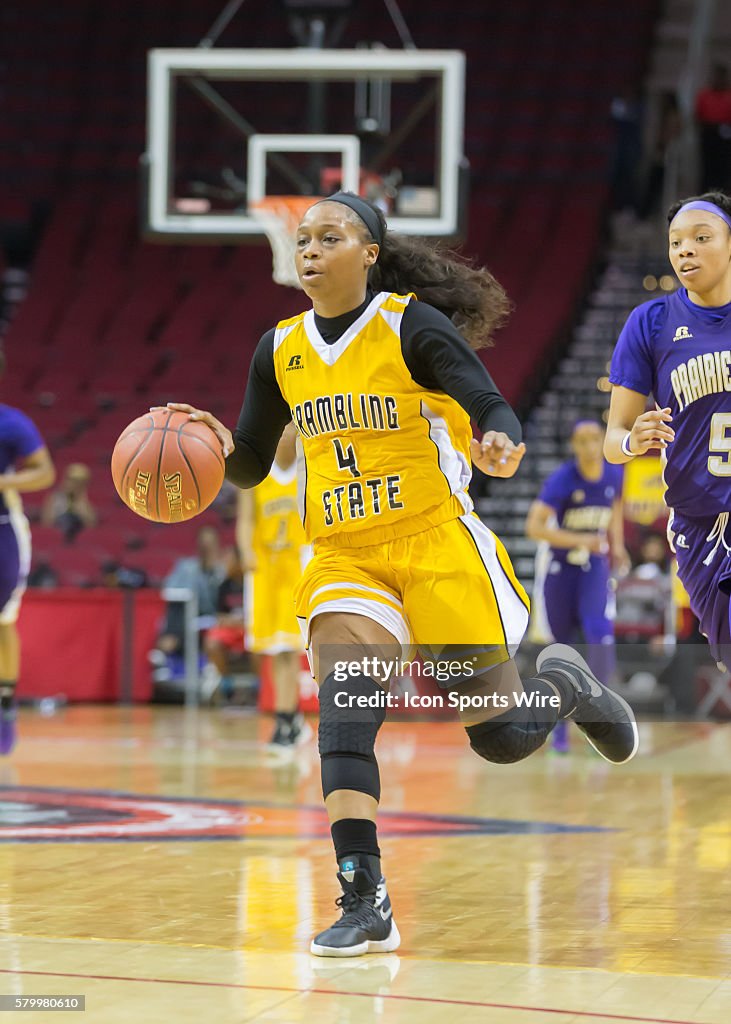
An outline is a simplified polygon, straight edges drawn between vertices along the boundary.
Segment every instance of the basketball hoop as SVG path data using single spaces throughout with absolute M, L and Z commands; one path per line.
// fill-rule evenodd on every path
M 295 195 L 269 195 L 250 203 L 250 214 L 260 225 L 271 245 L 273 256 L 273 278 L 276 283 L 287 286 L 301 288 L 295 268 L 294 258 L 296 230 L 306 210 L 322 197 Z

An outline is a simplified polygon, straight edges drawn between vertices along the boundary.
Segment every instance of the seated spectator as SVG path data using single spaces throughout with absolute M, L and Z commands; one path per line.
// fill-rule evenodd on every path
M 197 598 L 197 612 L 196 629 L 200 632 L 215 624 L 219 602 L 219 589 L 226 575 L 217 530 L 211 526 L 203 526 L 197 536 L 197 555 L 179 559 L 163 583 L 163 593 L 170 589 L 180 589 L 194 592 Z M 185 630 L 185 603 L 180 601 L 168 601 L 163 625 L 155 648 L 150 654 L 150 659 L 160 670 L 154 674 L 159 681 L 181 678 L 184 674 Z
M 43 506 L 41 520 L 43 525 L 59 527 L 67 541 L 72 541 L 85 528 L 96 524 L 97 516 L 88 496 L 88 488 L 91 474 L 89 468 L 81 463 L 73 463 L 67 467 L 60 486 L 48 496 Z
M 669 568 L 670 555 L 667 543 L 661 536 L 651 533 L 644 537 L 633 568 L 627 577 L 620 581 L 617 590 L 617 615 L 615 623 L 615 633 L 626 642 L 650 642 L 653 647 L 660 648 L 669 620 L 671 593 L 671 582 Z
M 665 579 L 665 588 L 667 591 L 667 581 L 665 577 L 669 575 L 670 554 L 667 542 L 664 537 L 654 533 L 650 533 L 643 539 L 636 562 L 632 571 L 637 578 L 646 580 L 651 579 Z
M 27 582 L 28 586 L 32 588 L 43 589 L 52 589 L 58 586 L 59 582 L 58 575 L 49 562 L 45 557 L 41 556 L 32 568 L 29 574 Z
M 142 569 L 126 567 L 113 560 L 108 560 L 102 564 L 102 586 L 109 588 L 119 588 L 138 589 L 148 586 L 149 582 L 146 572 Z
M 236 548 L 230 548 L 226 555 L 226 576 L 219 589 L 218 602 L 218 613 L 216 623 L 205 633 L 204 650 L 209 661 L 204 672 L 204 688 L 208 697 L 217 691 L 225 699 L 231 698 L 233 691 L 233 671 L 244 672 L 249 670 L 249 657 L 244 647 L 243 576 L 242 566 Z

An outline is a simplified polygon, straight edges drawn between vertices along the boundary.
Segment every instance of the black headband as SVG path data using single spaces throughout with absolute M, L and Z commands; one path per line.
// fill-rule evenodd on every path
M 340 203 L 348 207 L 355 212 L 367 227 L 374 241 L 381 246 L 383 242 L 383 230 L 380 220 L 372 207 L 358 196 L 345 192 L 338 192 L 323 200 Z

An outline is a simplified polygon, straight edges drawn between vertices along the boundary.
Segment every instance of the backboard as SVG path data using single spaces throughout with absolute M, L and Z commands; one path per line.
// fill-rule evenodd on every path
M 234 241 L 261 235 L 261 228 L 248 205 L 269 194 L 327 195 L 345 186 L 381 203 L 392 230 L 414 235 L 453 236 L 459 231 L 461 178 L 463 159 L 465 57 L 460 51 L 364 49 L 195 49 L 153 49 L 148 56 L 148 129 L 144 213 L 147 237 Z

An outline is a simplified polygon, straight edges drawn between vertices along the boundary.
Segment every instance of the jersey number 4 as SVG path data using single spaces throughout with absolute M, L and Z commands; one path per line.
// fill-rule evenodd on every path
M 712 454 L 708 457 L 708 472 L 718 477 L 731 477 L 731 413 L 715 413 L 711 419 L 709 443 L 709 450 Z
M 353 477 L 360 477 L 362 474 L 358 468 L 354 449 L 352 444 L 348 444 L 344 450 L 342 443 L 339 438 L 334 438 L 333 441 L 338 467 L 342 471 L 349 471 Z

